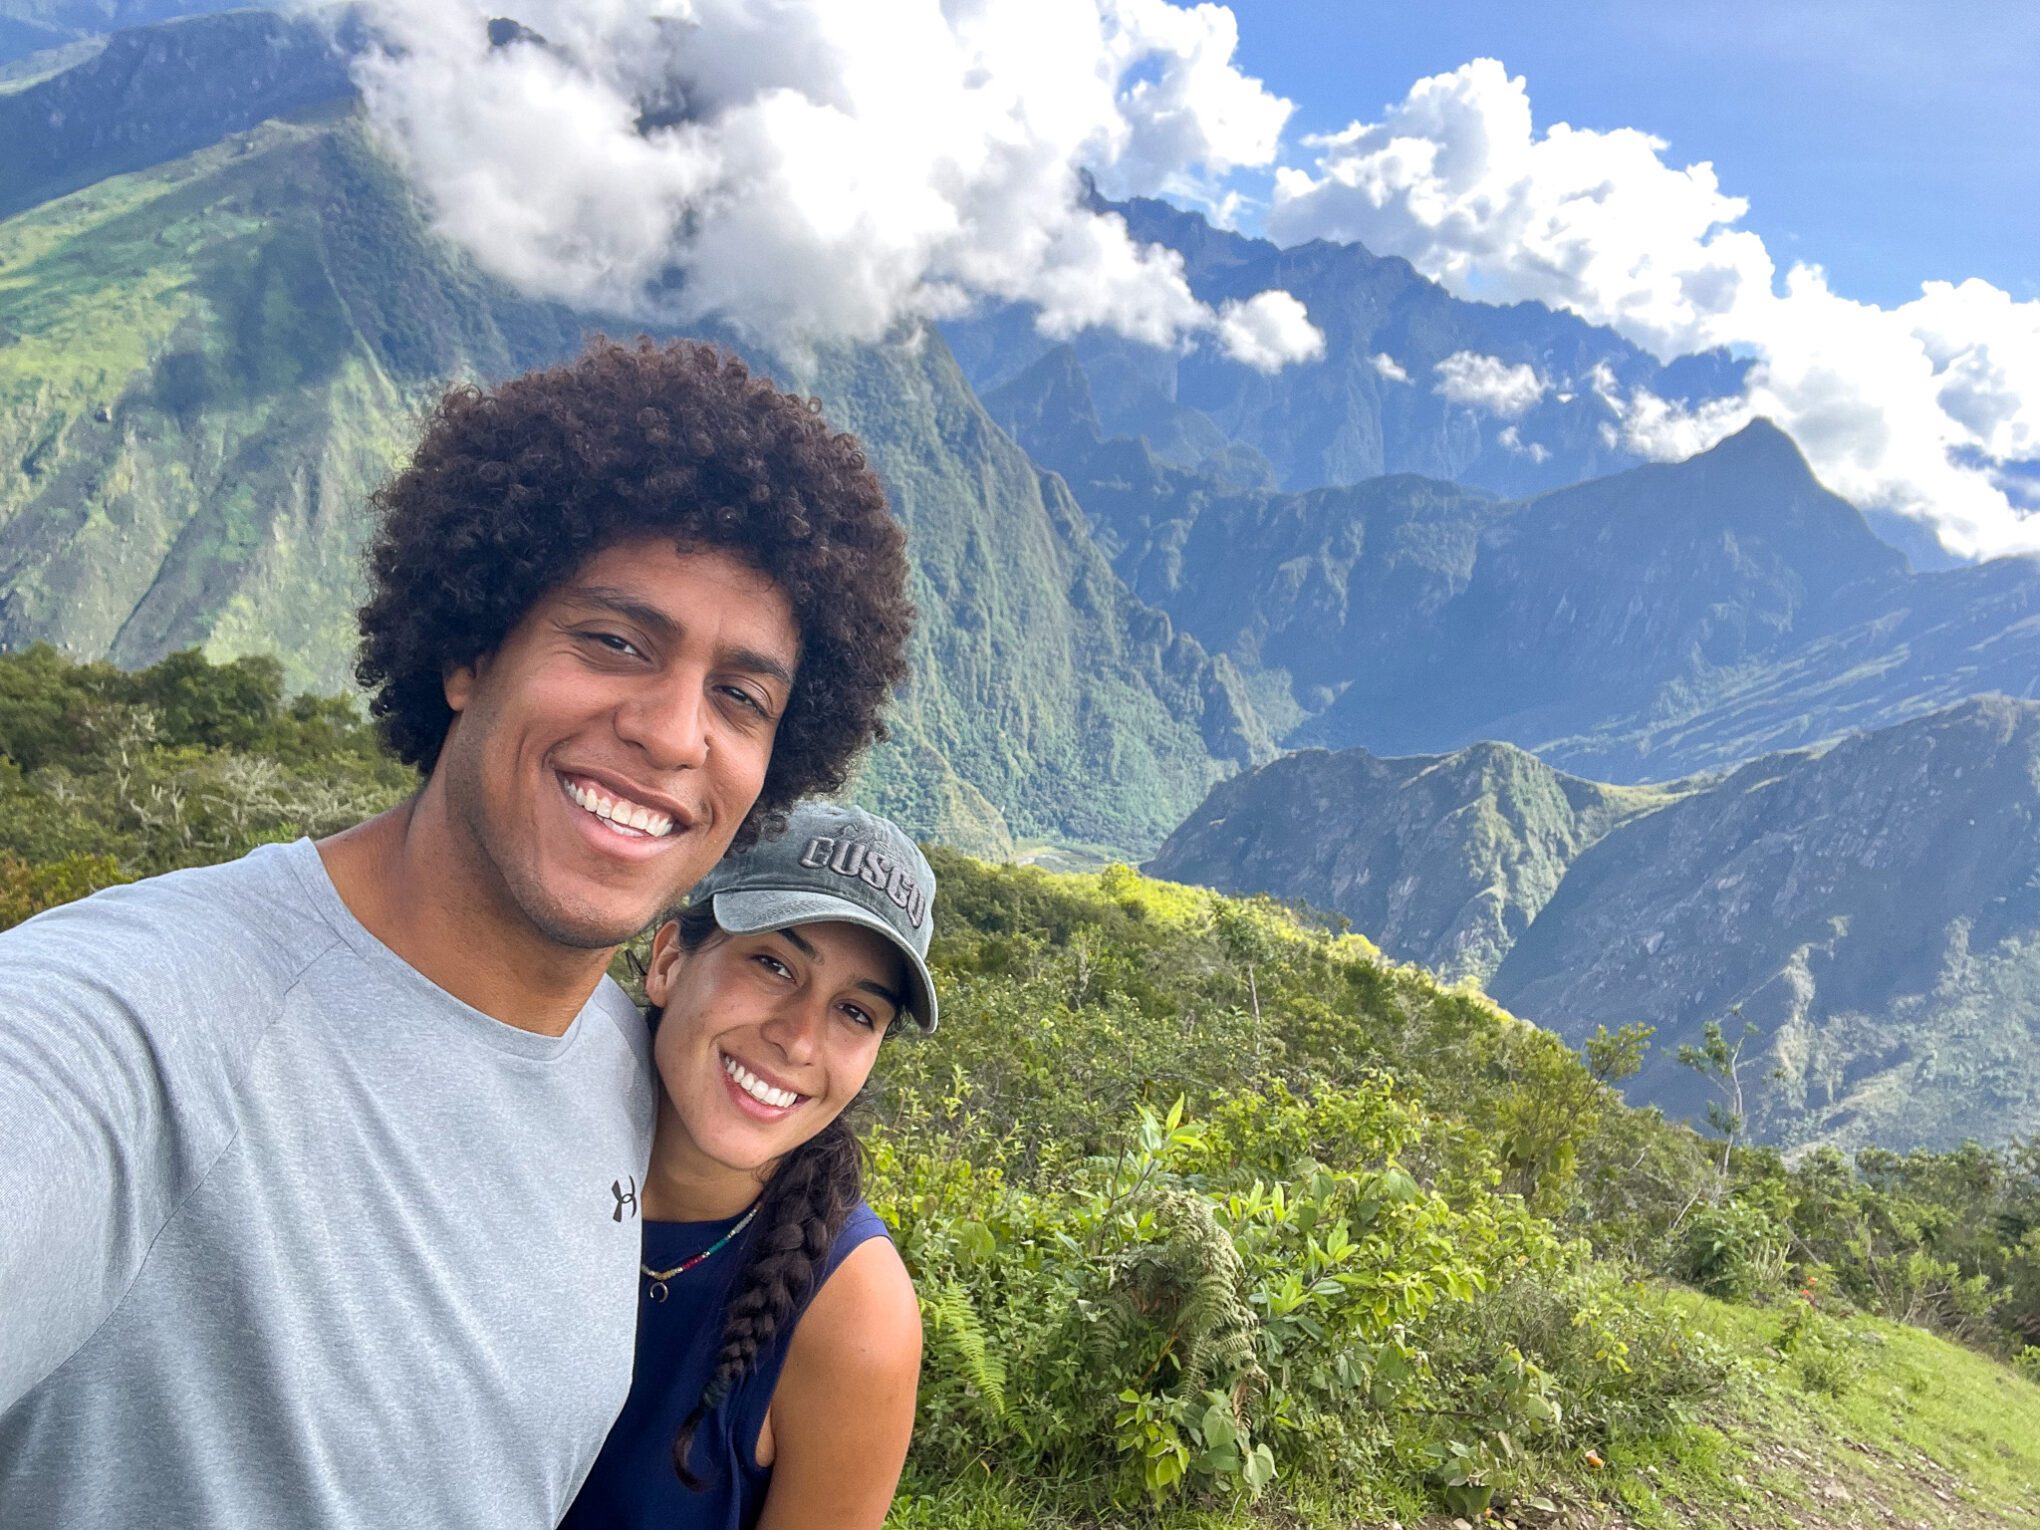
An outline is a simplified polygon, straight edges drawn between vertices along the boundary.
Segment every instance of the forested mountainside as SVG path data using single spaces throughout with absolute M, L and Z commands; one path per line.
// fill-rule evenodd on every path
M 1350 917 L 1395 956 L 1482 978 L 1497 1001 L 1579 1044 L 1599 1026 L 1655 1025 L 1656 1050 L 1628 1093 L 1680 1115 L 1702 1115 L 1716 1087 L 1676 1059 L 1715 1020 L 1732 1040 L 1752 1026 L 1741 1071 L 1747 1126 L 1770 1142 L 1952 1146 L 1966 1138 L 2000 1142 L 2040 1130 L 2040 704 L 1988 696 L 1816 750 L 1774 754 L 1723 776 L 1659 789 L 1613 788 L 1561 775 L 1521 752 L 1487 744 L 1445 757 L 1380 760 L 1361 751 L 1298 753 L 1219 787 L 1149 863 L 1155 874 L 1303 901 Z
M 449 379 L 498 376 L 569 353 L 588 327 L 635 328 L 521 298 L 445 244 L 368 139 L 345 92 L 294 118 L 237 130 L 248 108 L 228 91 L 215 103 L 214 145 L 41 203 L 0 223 L 0 457 L 19 466 L 0 483 L 0 643 L 43 641 L 135 666 L 197 641 L 224 653 L 276 652 L 292 683 L 333 689 L 347 680 L 366 495 L 403 451 L 420 412 Z M 922 343 L 824 351 L 799 363 L 759 356 L 766 369 L 821 395 L 836 420 L 864 436 L 910 530 L 923 618 L 897 737 L 873 761 L 865 792 L 925 832 L 992 852 L 1034 835 L 1127 847 L 1154 843 L 1223 771 L 1272 751 L 1236 673 L 1121 588 L 1060 481 L 1045 477 L 985 416 L 937 336 Z M 100 57 L 7 98 L 30 114 L 59 99 L 100 125 L 84 152 L 151 142 L 119 128 L 126 112 L 154 122 L 153 72 L 185 92 L 206 38 L 228 69 L 278 36 L 276 17 L 238 13 L 163 27 L 180 46 L 134 45 L 128 73 L 108 73 Z M 303 76 L 271 83 L 294 100 L 331 78 L 331 57 L 309 44 L 284 48 Z
M 1447 756 L 1378 757 L 1362 749 L 1298 751 L 1224 782 L 1175 830 L 1144 869 L 1155 875 L 1238 894 L 1267 893 L 1343 917 L 1396 959 L 1417 962 L 1447 979 L 1487 980 L 1551 898 L 1576 859 L 1611 830 L 1676 798 L 1681 788 L 1609 786 L 1560 773 L 1511 744 L 1483 743 Z

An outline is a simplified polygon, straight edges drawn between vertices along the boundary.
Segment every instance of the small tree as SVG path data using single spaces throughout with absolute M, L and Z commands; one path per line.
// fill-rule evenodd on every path
M 1733 1148 L 1746 1123 L 1744 1090 L 1740 1073 L 1745 1045 L 1756 1033 L 1755 1024 L 1745 1021 L 1731 1042 L 1720 1020 L 1708 1020 L 1703 1027 L 1703 1042 L 1699 1045 L 1686 1044 L 1679 1047 L 1676 1060 L 1710 1080 L 1723 1098 L 1709 1101 L 1706 1114 L 1707 1124 L 1724 1138 L 1719 1174 L 1725 1184 Z M 1741 1019 L 1741 1006 L 1732 1007 L 1731 1016 Z
M 1596 1081 L 1611 1086 L 1636 1075 L 1641 1069 L 1656 1027 L 1633 1021 L 1611 1034 L 1604 1025 L 1598 1026 L 1594 1035 L 1587 1040 L 1582 1050 L 1589 1072 Z

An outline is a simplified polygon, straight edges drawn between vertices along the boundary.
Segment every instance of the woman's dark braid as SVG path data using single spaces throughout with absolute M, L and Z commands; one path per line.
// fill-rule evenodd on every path
M 746 1242 L 746 1257 L 725 1310 L 721 1349 L 700 1398 L 678 1429 L 672 1446 L 676 1473 L 691 1490 L 706 1485 L 688 1466 L 687 1457 L 699 1426 L 751 1370 L 760 1351 L 766 1349 L 811 1296 L 825 1260 L 850 1213 L 862 1196 L 859 1142 L 841 1116 L 782 1160 L 764 1187 L 757 1216 L 758 1228 Z

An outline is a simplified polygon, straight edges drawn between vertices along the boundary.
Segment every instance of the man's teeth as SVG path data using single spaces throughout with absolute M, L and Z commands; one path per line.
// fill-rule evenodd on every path
M 614 798 L 596 789 L 583 786 L 568 779 L 565 784 L 570 797 L 582 808 L 620 830 L 629 830 L 648 837 L 663 837 L 673 829 L 673 820 L 669 816 L 623 799 Z
M 721 1060 L 725 1071 L 745 1092 L 761 1102 L 779 1108 L 786 1108 L 798 1102 L 802 1097 L 794 1092 L 776 1088 L 764 1082 L 732 1059 L 725 1056 Z

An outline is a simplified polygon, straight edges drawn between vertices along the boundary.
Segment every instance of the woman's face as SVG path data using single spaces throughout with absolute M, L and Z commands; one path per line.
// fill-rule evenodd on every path
M 874 1064 L 882 1037 L 906 1001 L 906 964 L 894 946 L 872 930 L 842 922 L 815 923 L 756 935 L 716 934 L 692 954 L 681 949 L 674 922 L 658 931 L 646 980 L 647 997 L 662 1010 L 653 1053 L 663 1088 L 659 1130 L 676 1134 L 709 1164 L 756 1174 L 814 1135 L 841 1113 L 864 1084 Z

